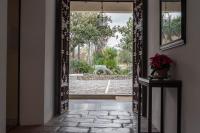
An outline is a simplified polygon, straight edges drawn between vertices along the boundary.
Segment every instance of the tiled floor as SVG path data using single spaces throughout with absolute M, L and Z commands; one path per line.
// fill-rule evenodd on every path
M 69 109 L 72 110 L 113 110 L 128 111 L 132 111 L 132 104 L 130 99 L 126 99 L 124 100 L 120 98 L 117 100 L 90 100 L 92 99 L 88 100 L 70 100 Z
M 112 100 L 73 100 L 70 102 L 70 106 L 71 110 L 62 115 L 55 118 L 43 126 L 33 127 L 20 127 L 15 130 L 14 130 L 10 133 L 136 133 L 136 127 L 137 115 L 131 112 L 131 103 L 129 102 L 119 102 Z
M 135 117 L 132 112 L 124 111 L 70 111 L 60 116 L 55 118 L 46 124 L 42 127 L 19 128 L 11 133 L 132 133 L 133 131 L 133 121 Z
M 133 120 L 135 116 L 130 112 L 126 111 L 100 111 L 94 111 L 90 110 L 92 111 L 70 111 L 59 117 L 54 119 L 45 125 L 45 126 L 49 126 L 51 127 L 53 126 L 60 127 L 57 131 L 60 133 L 66 132 L 69 133 L 80 133 L 78 132 L 85 133 L 131 133 L 133 124 Z

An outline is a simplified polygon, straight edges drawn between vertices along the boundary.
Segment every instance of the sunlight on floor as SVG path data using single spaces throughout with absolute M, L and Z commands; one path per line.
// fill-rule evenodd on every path
M 69 109 L 70 110 L 116 110 L 131 111 L 132 109 L 132 104 L 133 103 L 124 101 L 110 100 L 95 100 L 89 99 L 91 100 L 70 100 Z

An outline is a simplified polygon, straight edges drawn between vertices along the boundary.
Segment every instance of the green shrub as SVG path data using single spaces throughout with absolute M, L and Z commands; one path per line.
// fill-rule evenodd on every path
M 117 55 L 117 50 L 114 48 L 106 48 L 103 50 L 103 54 L 106 59 L 116 59 Z
M 94 55 L 94 64 L 97 65 L 106 65 L 107 68 L 112 70 L 116 68 L 117 67 L 117 63 L 116 59 L 117 55 L 117 50 L 113 48 L 105 48 L 102 52 L 96 53 Z
M 131 64 L 132 62 L 132 53 L 127 50 L 122 50 L 121 52 L 120 50 L 119 57 L 119 62 L 123 64 L 123 63 L 127 64 Z
M 81 61 L 77 60 L 72 60 L 70 63 L 70 65 L 73 70 L 73 72 L 78 73 L 93 73 L 93 69 L 92 66 L 88 65 L 85 61 L 79 60 Z
M 119 66 L 116 67 L 112 70 L 114 74 L 118 74 L 117 75 L 121 74 L 121 70 Z
M 112 70 L 114 74 L 121 75 L 129 75 L 130 71 L 129 69 L 122 69 L 118 66 Z
M 125 69 L 121 71 L 121 75 L 129 75 L 130 71 L 129 69 Z
M 93 56 L 93 61 L 95 65 L 104 65 L 105 59 L 102 52 L 97 52 L 99 53 L 94 53 Z

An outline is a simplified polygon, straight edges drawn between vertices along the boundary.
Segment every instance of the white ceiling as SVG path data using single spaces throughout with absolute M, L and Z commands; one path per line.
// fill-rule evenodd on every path
M 133 6 L 132 2 L 104 2 L 103 5 L 103 10 L 106 12 L 132 12 L 133 8 Z M 76 1 L 78 2 L 72 1 L 70 6 L 72 12 L 73 11 L 101 11 L 101 2 L 84 2 Z

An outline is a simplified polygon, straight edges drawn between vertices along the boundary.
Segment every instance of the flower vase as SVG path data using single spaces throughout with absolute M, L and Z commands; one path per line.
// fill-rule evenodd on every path
M 159 79 L 163 79 L 168 78 L 168 73 L 169 69 L 165 68 L 166 69 L 161 69 L 156 71 L 157 75 L 156 73 L 156 78 Z
M 169 69 L 168 68 L 164 68 L 164 69 L 153 70 L 153 72 L 151 74 L 151 78 L 156 79 L 164 79 L 168 78 L 168 73 Z

